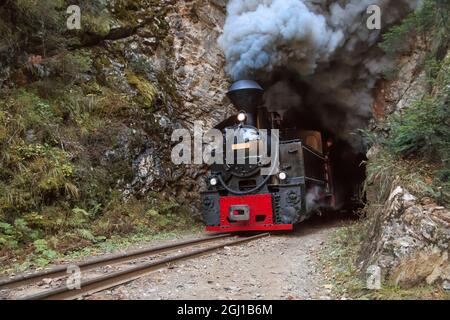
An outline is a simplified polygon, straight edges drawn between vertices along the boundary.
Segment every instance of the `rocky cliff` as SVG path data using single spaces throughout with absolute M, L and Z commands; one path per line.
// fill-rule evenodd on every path
M 181 211 L 189 215 L 198 213 L 199 186 L 202 182 L 201 175 L 205 169 L 200 166 L 175 166 L 171 161 L 171 134 L 175 128 L 192 128 L 194 121 L 200 121 L 206 130 L 230 116 L 234 110 L 224 97 L 229 82 L 224 73 L 224 58 L 216 43 L 225 18 L 225 1 L 216 0 L 182 1 L 155 0 L 75 1 L 44 0 L 39 2 L 24 0 L 0 2 L 0 30 L 5 36 L 0 41 L 0 150 L 0 242 L 3 248 L 15 248 L 20 244 L 66 232 L 61 243 L 95 241 L 104 235 L 126 233 L 133 230 L 165 228 L 173 220 L 179 224 L 184 223 L 175 216 Z M 77 4 L 81 10 L 81 29 L 69 30 L 66 26 L 68 4 Z
M 383 138 L 379 138 L 377 143 L 368 151 L 367 209 L 367 232 L 358 261 L 360 270 L 364 272 L 371 264 L 381 267 L 384 283 L 409 288 L 421 285 L 440 285 L 446 290 L 450 290 L 450 212 L 448 208 L 448 186 L 442 185 L 436 188 L 436 180 L 449 181 L 447 176 L 437 177 L 432 173 L 436 170 L 445 170 L 445 162 L 436 161 L 436 157 L 430 154 L 422 156 L 394 156 L 387 151 L 395 141 L 389 145 Z M 448 78 L 450 54 L 441 51 L 438 66 L 432 75 L 424 63 L 429 52 L 418 41 L 413 50 L 399 57 L 395 76 L 391 79 L 381 81 L 378 86 L 374 108 L 375 119 L 372 124 L 372 129 L 378 137 L 388 137 L 395 132 L 391 122 L 403 117 L 405 122 L 410 121 L 404 115 L 411 108 L 428 108 L 424 96 L 432 97 L 441 96 L 435 101 L 444 109 L 444 114 L 448 114 Z M 437 124 L 445 133 L 448 124 L 445 120 Z M 423 140 L 423 146 L 432 145 L 433 141 Z M 420 119 L 421 115 L 414 109 L 416 119 Z M 417 126 L 414 130 L 428 130 Z M 436 109 L 429 109 L 430 116 Z M 449 139 L 443 136 L 444 141 Z
M 226 90 L 229 84 L 224 72 L 224 60 L 223 55 L 217 44 L 217 40 L 224 22 L 225 1 L 204 1 L 176 1 L 168 11 L 165 19 L 168 25 L 168 33 L 167 37 L 171 39 L 170 47 L 157 50 L 153 55 L 146 57 L 151 60 L 156 61 L 159 66 L 163 66 L 166 79 L 171 87 L 169 93 L 175 95 L 165 110 L 159 110 L 154 114 L 164 134 L 159 145 L 167 151 L 171 148 L 170 135 L 175 128 L 186 128 L 192 130 L 194 121 L 200 121 L 206 131 L 228 117 L 233 113 L 233 109 L 225 97 Z M 135 158 L 134 165 L 135 176 L 132 182 L 126 188 L 132 193 L 145 194 L 149 191 L 160 191 L 164 189 L 186 203 L 191 205 L 193 200 L 195 205 L 190 208 L 196 213 L 199 187 L 202 183 L 200 177 L 205 171 L 200 166 L 182 167 L 176 167 L 169 162 L 167 153 L 164 164 L 160 165 L 158 152 L 151 148 L 144 151 Z M 135 46 L 143 46 L 148 39 L 140 36 L 138 31 Z M 133 43 L 133 39 L 127 39 L 126 47 Z M 177 181 L 181 183 L 172 183 L 169 188 L 165 188 L 170 181 Z M 135 48 L 132 55 L 140 54 Z
M 440 284 L 448 291 L 450 283 L 450 266 L 449 255 L 450 233 L 450 211 L 443 206 L 439 206 L 429 198 L 418 199 L 401 186 L 396 186 L 392 191 L 384 204 L 375 212 L 369 233 L 369 237 L 363 247 L 361 259 L 364 269 L 371 265 L 379 266 L 386 283 L 408 288 L 424 284 Z

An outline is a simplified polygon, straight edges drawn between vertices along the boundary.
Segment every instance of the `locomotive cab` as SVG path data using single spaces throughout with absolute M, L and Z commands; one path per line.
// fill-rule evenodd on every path
M 201 193 L 203 217 L 207 231 L 223 232 L 277 230 L 292 230 L 293 225 L 306 219 L 318 208 L 333 205 L 333 190 L 331 180 L 331 170 L 321 132 L 309 130 L 287 129 L 283 128 L 281 117 L 275 113 L 269 113 L 262 105 L 263 89 L 254 81 L 243 80 L 231 85 L 228 95 L 238 110 L 242 110 L 239 115 L 225 121 L 216 127 L 224 133 L 224 155 L 231 156 L 232 161 L 225 161 L 221 164 L 211 165 L 210 175 L 206 180 L 207 188 Z M 270 158 L 264 157 L 258 152 L 251 151 L 270 150 Z M 260 129 L 268 130 L 264 136 Z M 277 139 L 273 140 L 276 134 Z

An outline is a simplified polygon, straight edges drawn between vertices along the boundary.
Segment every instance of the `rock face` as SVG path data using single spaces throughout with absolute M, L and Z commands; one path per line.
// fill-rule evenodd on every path
M 157 52 L 156 56 L 162 57 L 169 55 L 171 59 L 165 59 L 166 70 L 171 73 L 172 85 L 176 96 L 169 110 L 162 110 L 156 113 L 160 125 L 166 132 L 163 143 L 167 149 L 165 153 L 166 161 L 160 164 L 161 170 L 152 169 L 155 161 L 151 149 L 144 150 L 135 161 L 135 178 L 132 184 L 135 191 L 141 193 L 145 193 L 149 191 L 161 191 L 165 181 L 173 182 L 168 189 L 172 189 L 172 194 L 190 204 L 197 202 L 201 175 L 206 169 L 201 166 L 194 166 L 183 168 L 174 166 L 168 160 L 168 152 L 171 148 L 170 137 L 173 129 L 182 127 L 192 130 L 194 121 L 200 121 L 205 131 L 211 128 L 232 115 L 233 107 L 226 98 L 226 92 L 229 85 L 224 70 L 224 58 L 217 44 L 217 39 L 221 32 L 225 17 L 225 3 L 221 1 L 199 0 L 201 1 L 177 1 L 166 17 L 169 28 L 169 35 L 172 39 L 172 48 L 167 52 Z M 168 172 L 162 175 L 157 172 Z M 192 209 L 196 209 L 195 204 Z
M 450 235 L 450 211 L 432 202 L 430 198 L 417 199 L 401 186 L 395 186 L 384 206 L 377 211 L 376 220 L 373 224 L 368 244 L 364 249 L 364 265 L 376 265 L 380 267 L 389 283 L 408 288 L 425 282 L 429 284 L 444 283 L 450 279 L 450 264 L 449 257 Z
M 226 1 L 216 0 L 177 1 L 171 0 L 122 0 L 103 2 L 97 6 L 82 6 L 83 17 L 82 27 L 78 32 L 58 29 L 65 21 L 56 21 L 52 35 L 65 50 L 57 50 L 43 41 L 35 41 L 30 44 L 23 42 L 23 47 L 11 45 L 14 40 L 0 41 L 0 88 L 12 91 L 22 88 L 34 92 L 36 86 L 46 83 L 48 88 L 40 91 L 49 92 L 59 84 L 64 95 L 73 96 L 74 88 L 79 95 L 75 98 L 81 101 L 91 99 L 88 107 L 89 117 L 98 115 L 93 113 L 95 108 L 102 109 L 104 125 L 88 132 L 90 138 L 73 142 L 69 135 L 62 140 L 71 142 L 69 151 L 73 158 L 92 159 L 93 165 L 88 164 L 76 172 L 87 172 L 97 166 L 114 178 L 104 187 L 120 191 L 127 198 L 134 196 L 142 200 L 154 193 L 173 198 L 188 205 L 195 213 L 201 179 L 206 168 L 202 166 L 175 166 L 171 160 L 171 150 L 174 144 L 171 140 L 173 130 L 179 128 L 193 129 L 194 121 L 200 121 L 205 132 L 233 114 L 235 110 L 226 98 L 226 93 L 229 83 L 224 71 L 225 61 L 217 42 L 224 23 Z M 0 31 L 4 26 L 1 19 L 17 39 L 31 37 L 19 26 L 15 26 L 11 17 L 18 6 L 26 4 L 12 2 L 0 9 Z M 38 23 L 44 13 L 50 22 L 62 18 L 53 1 L 45 0 L 49 13 L 37 6 L 31 11 L 39 29 L 45 23 Z M 35 134 L 30 130 L 28 140 L 33 140 Z M 30 8 L 24 7 L 25 12 L 30 12 Z M 81 186 L 86 185 L 83 181 L 79 180 Z
M 144 196 L 151 191 L 159 192 L 163 191 L 191 205 L 197 201 L 201 174 L 205 172 L 205 168 L 201 166 L 181 167 L 174 166 L 170 161 L 171 137 L 173 129 L 184 128 L 192 130 L 194 121 L 200 121 L 205 131 L 232 115 L 233 107 L 226 98 L 226 92 L 229 85 L 224 70 L 224 58 L 217 44 L 217 40 L 225 19 L 225 2 L 219 1 L 199 0 L 201 1 L 175 1 L 164 18 L 168 27 L 166 39 L 170 39 L 165 46 L 155 45 L 156 40 L 150 37 L 148 27 L 140 28 L 135 35 L 121 40 L 110 41 L 108 45 L 125 57 L 128 63 L 143 63 L 147 69 L 147 78 L 165 91 L 164 95 L 155 97 L 166 101 L 165 108 L 156 108 L 154 115 L 158 139 L 148 142 L 146 147 L 133 157 L 133 180 L 124 188 L 124 194 Z M 125 92 L 146 91 L 145 86 L 141 88 L 128 80 L 124 65 L 113 61 L 110 67 L 104 69 L 105 75 L 115 86 Z M 191 209 L 196 210 L 194 204 Z M 152 46 L 157 48 L 151 51 Z
M 383 80 L 379 82 L 375 94 L 375 102 L 373 106 L 373 112 L 375 120 L 378 121 L 378 125 L 390 114 L 401 111 L 422 94 L 427 86 L 425 73 L 422 69 L 421 61 L 423 61 L 424 55 L 424 51 L 419 48 L 410 54 L 400 57 L 397 64 L 398 68 L 398 73 L 394 80 Z
M 224 57 L 217 44 L 217 40 L 221 32 L 225 17 L 225 4 L 218 1 L 200 0 L 202 1 L 178 1 L 173 11 L 167 17 L 170 27 L 170 31 L 174 39 L 173 48 L 174 59 L 173 64 L 176 89 L 182 101 L 176 110 L 177 116 L 183 123 L 189 126 L 195 121 L 203 121 L 205 128 L 210 128 L 228 117 L 234 111 L 225 97 L 226 90 L 229 84 L 224 71 Z
M 445 288 L 450 282 L 450 211 L 446 208 L 438 205 L 429 198 L 418 198 L 407 190 L 401 183 L 401 179 L 395 179 L 394 185 L 388 186 L 390 190 L 380 190 L 371 185 L 367 189 L 367 198 L 372 208 L 378 208 L 369 211 L 369 233 L 363 244 L 359 259 L 362 270 L 366 270 L 370 265 L 376 265 L 381 268 L 385 281 L 390 284 L 408 288 L 423 284 L 438 284 Z M 373 124 L 373 130 L 379 134 L 386 134 L 385 126 L 387 116 L 393 113 L 399 113 L 422 95 L 430 90 L 422 64 L 426 52 L 418 46 L 412 53 L 399 58 L 398 65 L 398 75 L 394 80 L 380 82 L 376 94 L 374 109 L 375 120 Z M 381 146 L 373 146 L 367 154 L 369 161 L 376 158 L 381 150 Z M 385 201 L 382 195 L 386 191 L 390 194 Z

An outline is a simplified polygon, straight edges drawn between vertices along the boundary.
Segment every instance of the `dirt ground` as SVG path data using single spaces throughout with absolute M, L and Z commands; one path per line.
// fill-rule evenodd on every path
M 338 299 L 342 297 L 334 297 L 331 292 L 332 287 L 321 273 L 321 266 L 318 259 L 322 253 L 326 242 L 333 231 L 346 223 L 342 216 L 330 218 L 316 218 L 299 225 L 293 233 L 272 235 L 249 243 L 232 247 L 227 247 L 214 253 L 179 263 L 152 273 L 144 277 L 113 289 L 94 294 L 85 299 L 262 299 Z

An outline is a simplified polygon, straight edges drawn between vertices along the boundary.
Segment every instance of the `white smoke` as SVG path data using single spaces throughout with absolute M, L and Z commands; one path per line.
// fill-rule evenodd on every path
M 326 63 L 331 59 L 338 48 L 344 47 L 347 52 L 358 51 L 374 44 L 379 38 L 380 30 L 369 30 L 366 26 L 366 10 L 371 5 L 378 5 L 382 11 L 383 24 L 391 24 L 418 6 L 421 0 L 358 0 L 336 1 L 332 2 L 324 0 L 230 0 L 227 7 L 227 17 L 222 35 L 219 39 L 219 43 L 225 54 L 227 62 L 227 72 L 235 80 L 251 76 L 256 72 L 263 71 L 270 72 L 276 67 L 289 65 L 294 68 L 302 75 L 308 75 L 314 73 L 318 63 Z M 350 64 L 358 62 L 347 56 L 347 60 Z
M 394 23 L 399 21 L 420 5 L 421 0 L 342 0 L 338 1 L 322 0 L 229 0 L 227 8 L 227 17 L 219 43 L 225 54 L 227 62 L 226 71 L 233 79 L 254 78 L 264 83 L 266 90 L 266 103 L 270 109 L 285 109 L 298 100 L 297 108 L 313 108 L 322 118 L 322 124 L 341 138 L 355 144 L 353 133 L 359 128 L 363 128 L 371 117 L 373 98 L 373 90 L 383 71 L 392 63 L 377 46 L 382 31 Z M 368 18 L 367 9 L 370 5 L 378 5 L 381 10 L 382 30 L 369 30 L 366 24 Z M 309 89 L 300 93 L 301 98 L 293 95 L 298 86 L 289 79 L 280 79 L 280 69 L 282 73 L 295 73 Z M 287 103 L 283 106 L 274 105 L 279 97 L 285 97 L 290 95 L 294 98 L 283 100 Z M 278 71 L 276 79 L 271 78 Z M 330 104 L 335 109 L 330 111 Z M 341 116 L 334 116 L 333 111 Z
M 224 28 L 224 32 L 218 41 L 225 53 L 228 64 L 227 72 L 235 79 L 248 76 L 249 72 L 263 69 L 270 72 L 274 66 L 278 66 L 289 60 L 302 69 L 302 73 L 307 74 L 313 72 L 318 61 L 326 61 L 331 53 L 342 43 L 343 35 L 341 31 L 332 31 L 328 26 L 324 16 L 310 11 L 303 1 L 295 0 L 255 0 L 251 1 L 245 0 L 232 0 L 228 6 L 228 16 Z

